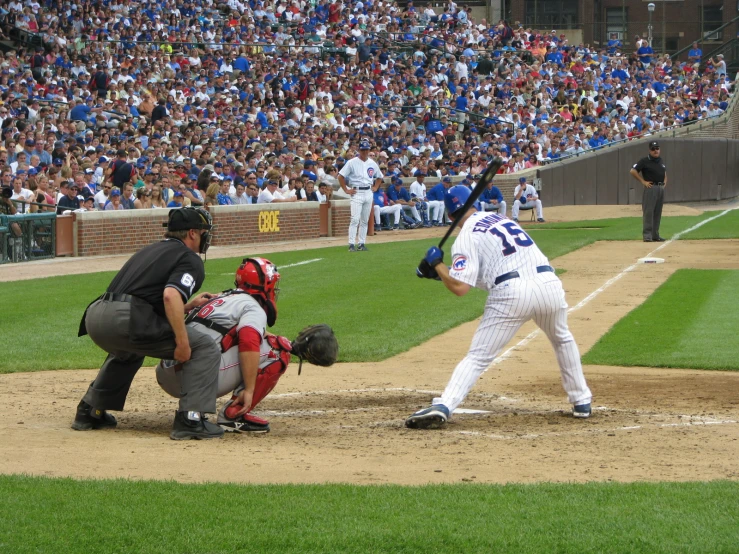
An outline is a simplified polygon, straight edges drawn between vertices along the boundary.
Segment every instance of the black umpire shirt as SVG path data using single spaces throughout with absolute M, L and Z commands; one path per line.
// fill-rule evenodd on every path
M 119 272 L 108 287 L 106 292 L 132 295 L 141 299 L 152 305 L 157 314 L 166 317 L 163 298 L 164 288 L 172 287 L 179 291 L 185 304 L 200 288 L 205 278 L 204 265 L 200 256 L 191 250 L 179 239 L 168 239 L 145 247 L 132 256 Z
M 666 172 L 666 168 L 664 163 L 660 157 L 654 158 L 651 156 L 646 156 L 638 161 L 633 167 L 637 172 L 640 172 L 644 180 L 654 183 L 664 183 Z

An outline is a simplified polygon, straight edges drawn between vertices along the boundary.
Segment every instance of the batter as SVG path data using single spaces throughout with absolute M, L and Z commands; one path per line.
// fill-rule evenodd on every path
M 555 350 L 563 385 L 576 418 L 588 418 L 591 413 L 591 393 L 584 378 L 578 348 L 567 325 L 567 305 L 562 285 L 546 257 L 518 224 L 497 214 L 478 212 L 475 207 L 462 214 L 461 209 L 471 192 L 466 186 L 455 186 L 446 191 L 445 204 L 451 219 L 461 218 L 461 230 L 452 248 L 452 265 L 448 268 L 443 262 L 443 252 L 437 247 L 430 248 L 418 269 L 419 276 L 441 280 L 450 291 L 461 297 L 474 286 L 489 292 L 481 322 L 474 336 L 468 354 L 456 367 L 441 397 L 434 398 L 432 406 L 412 414 L 406 421 L 406 426 L 412 428 L 438 428 L 445 424 L 454 410 L 460 405 L 479 377 L 525 322 L 531 319 L 545 332 Z

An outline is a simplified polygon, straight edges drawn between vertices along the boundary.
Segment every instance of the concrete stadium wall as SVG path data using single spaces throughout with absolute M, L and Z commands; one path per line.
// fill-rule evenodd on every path
M 641 158 L 648 154 L 648 140 L 640 140 L 604 149 L 595 153 L 543 167 L 535 171 L 540 180 L 542 201 L 545 206 L 578 205 L 588 205 L 641 204 L 643 188 L 629 173 L 632 166 Z M 667 167 L 668 185 L 665 191 L 665 202 L 676 202 L 715 201 L 739 196 L 739 140 L 723 138 L 664 138 L 660 138 L 661 154 Z

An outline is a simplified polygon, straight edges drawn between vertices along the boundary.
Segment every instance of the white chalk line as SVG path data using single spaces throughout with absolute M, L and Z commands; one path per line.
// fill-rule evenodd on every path
M 607 289 L 627 274 L 642 264 L 638 262 L 629 266 L 613 277 L 574 306 L 569 309 L 567 314 L 572 313 L 582 308 Z M 730 212 L 739 208 L 730 208 L 716 215 L 704 220 L 689 228 L 677 233 L 671 238 L 645 256 L 649 257 L 671 244 L 682 236 L 697 229 L 706 224 L 725 215 Z M 513 352 L 529 343 L 540 333 L 540 329 L 537 328 L 513 346 L 494 359 L 485 371 L 509 358 Z
M 278 271 L 282 271 L 284 269 L 309 264 L 324 260 L 321 257 L 316 259 L 312 259 L 285 265 L 281 265 L 278 267 Z M 233 271 L 228 273 L 222 273 L 219 275 L 226 276 L 233 275 Z
M 700 427 L 720 425 L 730 425 L 739 423 L 739 421 L 733 420 L 716 420 L 714 421 L 700 421 L 656 424 L 625 426 L 610 428 L 591 428 L 564 432 L 534 433 L 505 435 L 486 433 L 475 431 L 451 431 L 455 434 L 480 438 L 484 438 L 498 440 L 513 440 L 584 435 L 604 434 L 628 431 L 636 431 L 663 428 L 692 427 Z

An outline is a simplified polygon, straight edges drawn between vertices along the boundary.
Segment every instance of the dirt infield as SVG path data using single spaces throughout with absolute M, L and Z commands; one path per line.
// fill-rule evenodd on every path
M 464 355 L 477 322 L 470 322 L 386 362 L 367 364 L 338 364 L 331 368 L 304 367 L 302 377 L 291 367 L 271 395 L 261 403 L 259 413 L 271 420 L 272 432 L 261 436 L 227 436 L 220 441 L 178 443 L 167 439 L 176 402 L 158 389 L 152 369 L 144 369 L 135 381 L 117 430 L 80 433 L 69 429 L 75 406 L 96 371 L 60 371 L 0 376 L 0 472 L 59 476 L 249 482 L 253 483 L 328 482 L 420 484 L 434 482 L 490 482 L 684 480 L 738 478 L 739 432 L 739 374 L 724 372 L 585 366 L 585 372 L 595 396 L 593 418 L 581 421 L 570 417 L 552 350 L 541 333 L 486 371 L 462 407 L 479 413 L 458 413 L 442 431 L 413 431 L 403 428 L 403 419 L 441 391 L 457 361 Z M 601 242 L 554 260 L 557 267 L 568 270 L 562 277 L 572 307 L 612 280 L 612 284 L 570 315 L 570 326 L 583 353 L 623 316 L 646 299 L 672 272 L 681 267 L 739 269 L 738 241 L 675 241 L 659 252 L 666 264 L 638 266 L 624 274 L 623 270 L 653 250 L 653 245 L 636 242 Z M 514 346 L 536 328 L 528 323 L 509 346 Z M 645 347 L 661 338 L 658 328 L 644 335 Z

